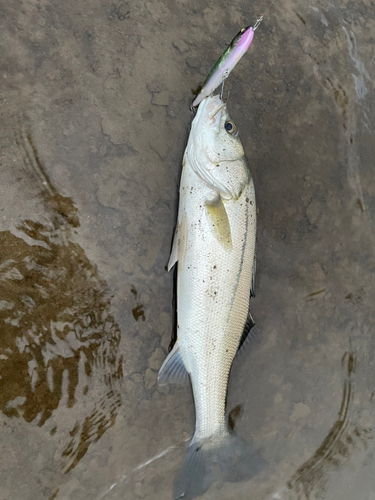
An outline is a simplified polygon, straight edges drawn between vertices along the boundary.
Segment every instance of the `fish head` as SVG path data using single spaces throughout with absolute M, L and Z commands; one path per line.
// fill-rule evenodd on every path
M 209 96 L 203 100 L 199 106 L 197 113 L 192 125 L 193 132 L 194 148 L 195 160 L 201 164 L 206 164 L 207 168 L 211 168 L 217 164 L 224 161 L 233 161 L 240 159 L 244 156 L 244 152 L 237 128 L 228 111 L 226 103 L 218 96 Z
M 216 192 L 226 199 L 237 199 L 248 181 L 250 174 L 242 145 L 236 125 L 230 116 L 226 105 L 219 96 L 208 96 L 200 104 L 196 116 L 192 124 L 187 150 L 187 157 L 194 171 Z

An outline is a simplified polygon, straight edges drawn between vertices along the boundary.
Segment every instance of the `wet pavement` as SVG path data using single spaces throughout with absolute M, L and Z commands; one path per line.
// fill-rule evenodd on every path
M 0 277 L 0 500 L 172 499 L 172 483 L 195 425 L 191 390 L 180 386 L 158 387 L 155 382 L 173 333 L 173 275 L 165 271 L 175 221 L 180 164 L 188 134 L 192 90 L 198 87 L 233 36 L 265 11 L 270 2 L 177 1 L 124 2 L 68 0 L 64 2 L 3 0 L 0 11 L 1 29 L 0 143 L 1 147 L 0 220 L 1 242 Z M 374 456 L 375 370 L 374 308 L 375 234 L 375 180 L 372 167 L 375 150 L 374 56 L 375 1 L 275 1 L 257 31 L 250 49 L 228 79 L 229 109 L 238 127 L 255 182 L 258 207 L 257 294 L 250 306 L 260 333 L 233 367 L 229 384 L 228 407 L 230 425 L 265 457 L 269 466 L 247 483 L 215 483 L 204 499 L 300 500 L 371 500 L 375 499 Z

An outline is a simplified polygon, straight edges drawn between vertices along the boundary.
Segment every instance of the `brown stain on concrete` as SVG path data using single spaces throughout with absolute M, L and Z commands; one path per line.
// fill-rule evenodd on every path
M 143 321 L 145 321 L 145 315 L 142 304 L 138 303 L 132 310 L 132 313 L 135 320 L 137 321 L 140 319 Z
M 29 220 L 23 221 L 14 232 L 4 231 L 0 233 L 1 248 L 0 281 L 0 409 L 6 416 L 22 418 L 27 422 L 35 422 L 42 427 L 65 400 L 67 408 L 73 408 L 76 403 L 77 390 L 82 389 L 82 396 L 89 392 L 90 379 L 99 369 L 105 372 L 103 379 L 106 394 L 96 402 L 92 413 L 78 419 L 71 434 L 70 441 L 62 453 L 62 465 L 66 472 L 74 467 L 85 454 L 90 444 L 98 440 L 108 428 L 114 425 L 120 404 L 120 398 L 113 388 L 113 382 L 122 377 L 122 360 L 118 355 L 120 330 L 113 317 L 106 283 L 99 276 L 96 268 L 88 259 L 82 247 L 70 240 L 72 230 L 79 226 L 79 220 L 72 200 L 59 194 L 48 179 L 29 134 L 17 138 L 25 153 L 25 162 L 31 181 L 37 181 L 41 198 L 45 204 L 51 220 L 45 224 Z M 55 425 L 50 432 L 51 436 L 59 429 Z

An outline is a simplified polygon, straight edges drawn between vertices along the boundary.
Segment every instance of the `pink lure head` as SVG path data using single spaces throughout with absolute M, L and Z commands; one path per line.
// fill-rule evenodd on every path
M 244 54 L 248 49 L 253 39 L 254 33 L 253 27 L 249 25 L 249 27 L 243 29 L 235 38 L 232 43 L 233 43 L 233 48 L 238 47 Z

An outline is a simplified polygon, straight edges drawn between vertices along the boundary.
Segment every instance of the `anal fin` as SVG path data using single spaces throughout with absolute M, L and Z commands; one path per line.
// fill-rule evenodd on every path
M 252 272 L 252 276 L 250 294 L 250 298 L 254 298 L 256 296 L 255 292 L 256 284 L 256 253 L 254 253 L 254 258 Z
M 179 351 L 179 345 L 177 340 L 172 350 L 168 355 L 159 371 L 158 378 L 159 385 L 165 385 L 170 383 L 174 383 L 183 384 L 188 383 L 189 379 L 188 373 L 184 365 L 181 355 Z
M 177 226 L 173 239 L 172 248 L 169 260 L 167 266 L 168 273 L 178 260 L 178 228 Z

